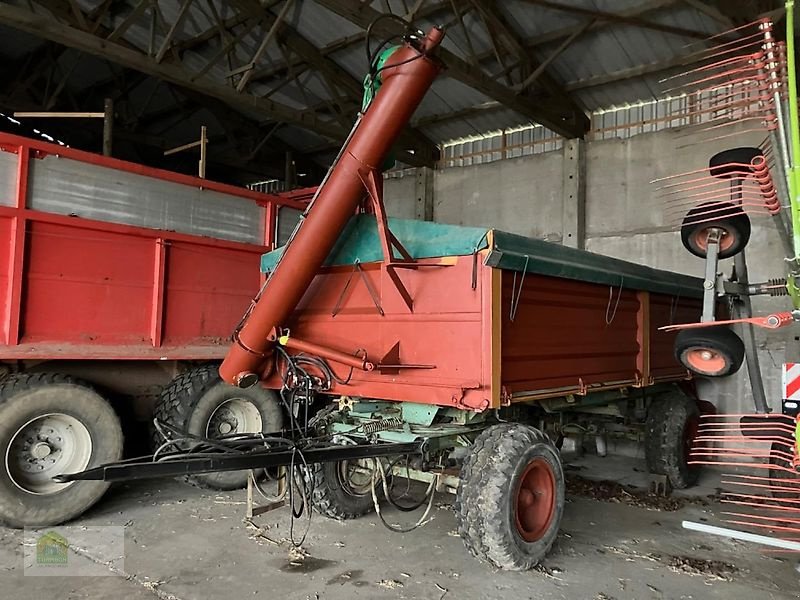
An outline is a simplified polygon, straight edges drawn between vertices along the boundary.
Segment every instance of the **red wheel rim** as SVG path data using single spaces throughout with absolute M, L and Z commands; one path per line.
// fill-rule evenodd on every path
M 684 354 L 685 363 L 693 370 L 702 373 L 711 375 L 724 372 L 727 366 L 727 361 L 725 357 L 714 349 L 701 347 L 703 348 L 695 348 L 687 350 Z
M 714 228 L 722 230 L 722 234 L 719 241 L 719 251 L 722 252 L 729 250 L 734 244 L 736 240 L 735 234 L 715 224 Z M 692 236 L 694 245 L 701 250 L 705 252 L 707 249 L 707 240 L 711 228 L 704 228 L 694 232 Z
M 527 542 L 534 542 L 542 538 L 549 528 L 555 512 L 556 492 L 555 478 L 551 467 L 548 462 L 541 458 L 536 458 L 529 463 L 520 478 L 515 497 L 515 520 L 518 533 Z

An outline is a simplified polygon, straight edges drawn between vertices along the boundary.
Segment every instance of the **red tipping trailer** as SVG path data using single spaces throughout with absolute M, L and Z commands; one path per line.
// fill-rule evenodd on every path
M 363 515 L 378 506 L 377 482 L 382 482 L 383 496 L 397 507 L 384 469 L 397 476 L 428 481 L 429 507 L 435 488 L 457 491 L 456 511 L 461 535 L 472 554 L 498 568 L 527 569 L 539 562 L 555 540 L 564 505 L 564 479 L 557 446 L 577 431 L 597 433 L 598 447 L 606 435 L 630 436 L 644 424 L 648 468 L 681 488 L 692 484 L 698 474 L 687 465 L 688 444 L 695 432 L 700 408 L 675 385 L 689 376 L 672 355 L 674 336 L 657 329 L 700 312 L 700 280 L 491 230 L 388 220 L 383 206 L 381 164 L 439 70 L 435 53 L 444 33 L 435 27 L 426 34 L 413 31 L 402 44 L 371 60 L 368 82 L 381 82 L 285 249 L 266 258 L 267 284 L 239 328 L 219 373 L 228 382 L 248 390 L 260 383 L 277 391 L 286 406 L 292 430 L 289 446 L 295 448 L 300 438 L 311 452 L 315 450 L 305 433 L 313 426 L 312 441 L 328 436 L 348 453 L 347 445 L 376 447 L 375 458 L 366 460 L 323 458 L 314 467 L 310 494 L 318 511 L 339 520 Z M 422 444 L 415 452 L 383 463 L 376 449 L 383 444 Z M 309 421 L 310 405 L 321 395 L 328 406 Z M 373 214 L 350 217 L 358 206 Z M 92 476 L 109 475 L 100 468 Z
M 230 334 L 262 282 L 258 264 L 264 251 L 276 247 L 279 213 L 283 222 L 305 209 L 308 190 L 275 196 L 105 157 L 46 142 L 0 133 L 0 458 L 0 519 L 15 524 L 58 521 L 82 511 L 103 492 L 76 494 L 49 481 L 51 475 L 122 457 L 121 422 L 106 400 L 114 400 L 120 413 L 150 420 L 153 400 L 174 377 L 180 386 L 197 385 L 217 368 L 194 364 L 223 358 Z M 261 431 L 273 400 L 251 391 L 207 418 L 195 431 L 205 436 L 212 432 L 206 425 L 231 431 Z M 251 395 L 261 412 L 249 409 Z M 45 497 L 50 491 L 59 496 L 53 501 Z
M 292 316 L 286 319 L 279 342 L 293 355 L 323 347 L 374 365 L 374 369 L 354 368 L 346 384 L 333 380 L 330 394 L 427 404 L 481 411 L 523 402 L 686 380 L 688 371 L 675 360 L 673 348 L 675 333 L 659 332 L 657 328 L 696 316 L 701 307 L 701 280 L 495 230 L 394 219 L 388 219 L 389 228 L 415 261 L 397 276 L 412 302 L 410 306 L 384 266 L 379 232 L 374 215 L 354 217 Z M 268 274 L 281 259 L 282 249 L 264 256 L 261 267 Z M 282 373 L 272 373 L 265 384 L 278 390 L 282 385 Z M 327 357 L 342 371 L 350 369 L 336 356 Z M 303 347 L 294 346 L 294 339 L 302 340 Z

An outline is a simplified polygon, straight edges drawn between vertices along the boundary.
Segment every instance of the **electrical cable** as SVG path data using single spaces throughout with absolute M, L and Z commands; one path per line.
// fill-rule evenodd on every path
M 420 508 L 428 500 L 427 496 L 423 496 L 421 500 L 410 506 L 405 506 L 397 502 L 399 498 L 407 497 L 410 491 L 411 483 L 411 479 L 409 476 L 410 464 L 410 454 L 396 458 L 390 462 L 387 469 L 390 482 L 387 487 L 386 499 L 391 505 L 402 512 L 412 512 Z M 392 492 L 394 481 L 393 470 L 396 463 L 403 459 L 404 457 L 406 461 L 406 490 L 398 497 L 392 497 L 391 490 Z
M 378 16 L 370 22 L 366 29 L 365 36 L 365 47 L 367 58 L 367 63 L 371 72 L 375 60 L 386 43 L 394 39 L 403 37 L 412 31 L 410 24 L 398 15 L 390 13 L 385 13 Z M 387 39 L 376 49 L 375 53 L 372 52 L 370 42 L 372 35 L 372 31 L 375 25 L 384 20 L 392 20 L 397 21 L 402 24 L 405 29 L 404 34 L 396 34 Z
M 383 489 L 384 495 L 389 497 L 386 474 L 380 459 L 372 459 L 375 464 L 375 468 L 371 482 L 371 493 L 374 507 L 381 523 L 389 530 L 398 533 L 407 533 L 415 530 L 425 524 L 428 516 L 432 508 L 436 487 L 439 477 L 438 473 L 434 474 L 426 492 L 426 498 L 428 501 L 427 507 L 419 519 L 413 525 L 406 527 L 395 526 L 387 522 L 382 514 L 375 487 L 379 474 Z

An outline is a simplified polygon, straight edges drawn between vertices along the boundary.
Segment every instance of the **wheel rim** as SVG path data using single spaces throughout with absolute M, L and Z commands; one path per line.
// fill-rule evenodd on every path
M 553 518 L 556 495 L 556 487 L 554 474 L 548 462 L 541 458 L 536 458 L 528 464 L 520 478 L 515 497 L 515 518 L 517 530 L 521 537 L 527 542 L 534 542 L 542 538 L 549 528 Z
M 372 482 L 374 467 L 371 463 L 371 459 L 366 460 L 348 461 L 340 461 L 337 465 L 337 476 L 341 489 L 351 496 L 358 497 L 364 496 L 371 493 Z
M 726 357 L 712 348 L 703 347 L 701 348 L 694 348 L 687 350 L 684 354 L 684 359 L 685 363 L 690 369 L 704 374 L 713 375 L 724 372 L 728 365 Z
M 254 403 L 246 399 L 240 398 L 232 398 L 219 405 L 214 411 L 209 419 L 206 429 L 206 437 L 213 439 L 232 434 L 257 433 L 262 431 L 263 423 L 260 411 Z
M 713 225 L 715 229 L 719 229 L 721 232 L 719 243 L 719 252 L 725 252 L 734 246 L 736 239 L 736 235 L 732 232 L 717 225 Z M 707 240 L 712 227 L 697 230 L 692 234 L 692 243 L 703 252 L 707 251 L 708 244 Z
M 6 470 L 12 482 L 23 491 L 34 494 L 50 494 L 61 490 L 73 484 L 54 482 L 53 477 L 63 474 L 80 472 L 86 469 L 90 461 L 92 453 L 92 439 L 86 426 L 74 417 L 61 413 L 50 413 L 32 419 L 18 429 L 12 437 L 7 449 L 5 459 Z

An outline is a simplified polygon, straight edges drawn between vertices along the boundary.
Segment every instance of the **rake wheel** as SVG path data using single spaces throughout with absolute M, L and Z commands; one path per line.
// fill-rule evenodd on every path
M 675 341 L 675 356 L 679 362 L 692 372 L 707 377 L 721 377 L 730 375 L 738 371 L 744 359 L 745 352 L 744 343 L 736 333 L 726 327 L 709 327 L 697 329 L 685 329 L 679 332 Z
M 694 255 L 700 258 L 705 258 L 707 250 L 707 240 L 711 229 L 719 229 L 722 233 L 719 243 L 719 258 L 724 259 L 734 256 L 743 250 L 749 241 L 751 232 L 751 225 L 750 220 L 740 206 L 726 202 L 709 202 L 697 206 L 689 211 L 684 218 L 681 228 L 681 240 L 685 248 Z

